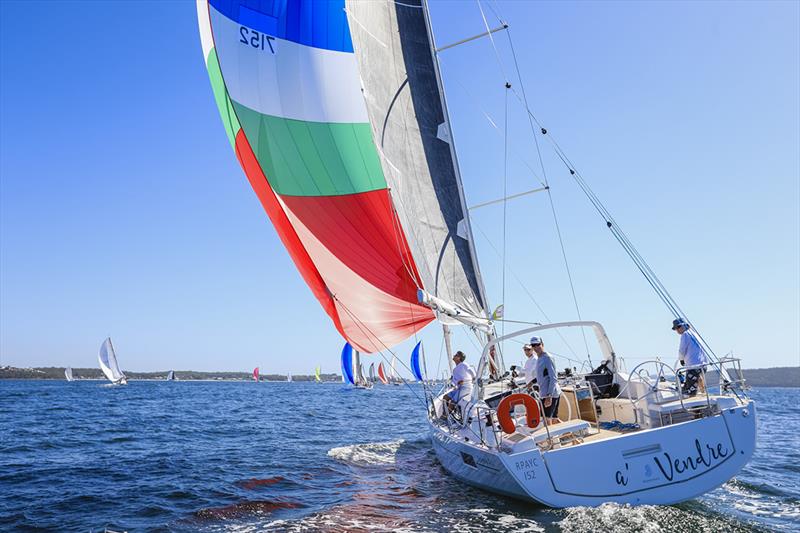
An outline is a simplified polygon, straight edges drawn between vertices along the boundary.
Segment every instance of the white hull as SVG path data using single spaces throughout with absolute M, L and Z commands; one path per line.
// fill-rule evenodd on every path
M 756 415 L 753 401 L 725 409 L 719 415 L 542 452 L 532 444 L 525 450 L 516 452 L 506 447 L 505 451 L 464 440 L 466 430 L 460 435 L 449 432 L 446 427 L 431 423 L 430 430 L 434 449 L 440 462 L 449 473 L 465 483 L 497 493 L 553 507 L 596 506 L 606 502 L 625 504 L 672 504 L 693 498 L 714 489 L 729 480 L 748 462 L 755 448 L 756 434 Z

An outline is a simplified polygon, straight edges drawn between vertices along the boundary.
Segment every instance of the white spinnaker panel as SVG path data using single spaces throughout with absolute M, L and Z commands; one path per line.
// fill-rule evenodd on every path
M 110 338 L 107 338 L 103 343 L 100 349 L 99 358 L 100 367 L 103 372 L 110 381 L 115 382 L 125 377 L 119 368 L 113 345 Z
M 442 140 L 438 132 L 446 120 L 445 105 L 440 86 L 438 68 L 434 61 L 426 17 L 421 0 L 397 2 L 390 0 L 346 0 L 346 9 L 373 136 L 392 198 L 426 291 L 461 308 L 473 316 L 486 318 L 488 306 L 471 236 L 468 214 L 451 139 Z M 440 320 L 453 323 L 440 314 Z

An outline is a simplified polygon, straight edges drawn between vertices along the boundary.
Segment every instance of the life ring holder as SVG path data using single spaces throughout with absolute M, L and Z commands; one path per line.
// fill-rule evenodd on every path
M 507 434 L 513 434 L 516 430 L 516 426 L 511 415 L 511 410 L 517 405 L 524 405 L 526 412 L 526 423 L 528 427 L 532 429 L 537 427 L 541 421 L 541 415 L 538 403 L 531 395 L 522 393 L 514 393 L 502 399 L 498 405 L 496 411 L 498 421 L 503 431 Z

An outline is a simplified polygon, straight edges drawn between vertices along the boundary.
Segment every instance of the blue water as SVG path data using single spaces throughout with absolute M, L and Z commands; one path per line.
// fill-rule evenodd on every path
M 98 531 L 104 529 L 136 531 L 463 531 L 753 531 L 798 530 L 800 520 L 800 389 L 763 389 L 752 391 L 759 410 L 759 443 L 754 459 L 733 481 L 699 499 L 675 506 L 575 508 L 563 510 L 545 509 L 466 487 L 450 479 L 438 464 L 427 439 L 418 388 L 376 386 L 372 391 L 346 390 L 339 384 L 182 382 L 132 382 L 126 387 L 109 387 L 98 382 L 2 381 L 0 385 L 0 530 Z

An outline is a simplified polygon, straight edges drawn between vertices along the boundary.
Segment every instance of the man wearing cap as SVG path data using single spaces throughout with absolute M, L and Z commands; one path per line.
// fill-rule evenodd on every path
M 544 416 L 548 419 L 549 423 L 557 423 L 561 421 L 557 417 L 559 401 L 561 392 L 558 382 L 558 376 L 552 356 L 544 350 L 543 340 L 539 337 L 535 336 L 531 338 L 530 344 L 537 356 L 536 371 L 537 380 L 544 410 Z
M 526 359 L 524 366 L 524 371 L 525 387 L 529 393 L 532 391 L 534 385 L 537 381 L 536 369 L 537 365 L 538 357 L 535 353 L 531 344 L 524 344 L 523 349 Z M 538 336 L 533 338 L 538 339 Z
M 682 392 L 688 396 L 695 396 L 699 390 L 705 391 L 704 377 L 705 367 L 708 363 L 708 357 L 697 338 L 691 330 L 689 323 L 682 318 L 678 318 L 673 321 L 672 329 L 678 333 L 681 337 L 678 353 L 681 364 L 687 368 L 686 376 L 682 388 Z
M 476 377 L 476 371 L 465 362 L 466 356 L 462 351 L 458 351 L 453 355 L 453 360 L 455 364 L 452 374 L 452 383 L 456 388 L 447 394 L 448 408 L 451 412 L 460 404 L 467 402 L 471 398 L 473 391 L 473 383 Z

